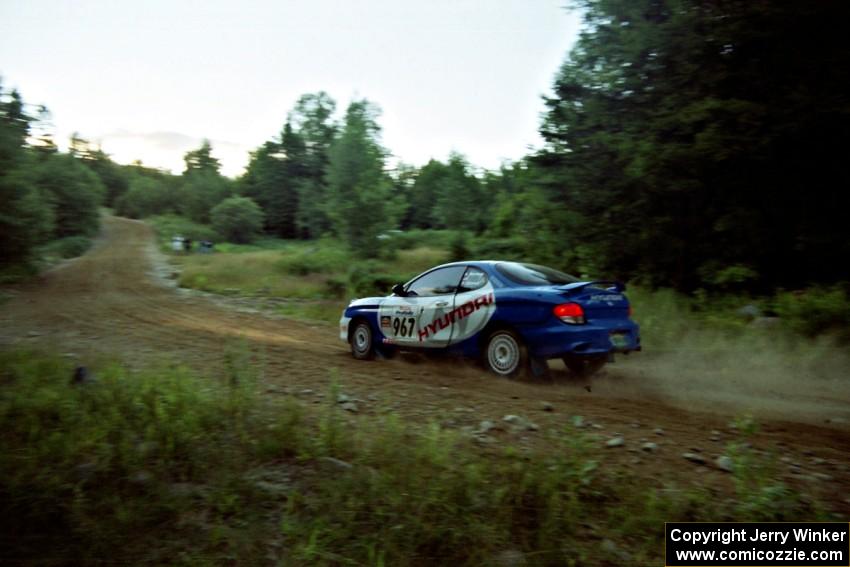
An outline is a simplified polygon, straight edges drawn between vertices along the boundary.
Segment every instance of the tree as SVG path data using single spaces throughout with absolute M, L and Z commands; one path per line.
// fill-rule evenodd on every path
M 210 212 L 215 206 L 231 195 L 231 189 L 228 180 L 214 171 L 208 170 L 199 170 L 184 176 L 176 194 L 176 198 L 170 198 L 176 209 L 181 214 L 198 223 L 208 223 L 210 219 Z
M 68 153 L 79 160 L 99 177 L 106 189 L 104 203 L 108 206 L 114 206 L 116 200 L 128 190 L 129 184 L 128 176 L 123 169 L 110 159 L 108 155 L 89 141 L 81 137 L 75 131 L 70 138 Z
M 70 155 L 66 154 L 49 155 L 34 168 L 33 181 L 55 211 L 55 219 L 54 236 L 61 238 L 71 236 L 91 236 L 97 233 L 100 225 L 100 215 L 99 210 L 105 195 L 105 189 L 97 176 Z
M 402 229 L 407 229 L 411 228 L 412 215 L 411 206 L 411 200 L 418 172 L 415 166 L 402 162 L 396 164 L 395 169 L 389 172 L 392 183 L 392 198 L 389 204 L 392 217 L 399 219 L 398 226 Z
M 227 240 L 236 243 L 247 243 L 253 241 L 262 228 L 264 220 L 263 212 L 253 200 L 245 197 L 230 197 L 219 204 L 211 210 L 212 227 Z
M 265 213 L 265 228 L 267 232 L 283 238 L 295 238 L 299 233 L 297 218 L 299 203 L 299 194 L 298 185 L 308 177 L 305 168 L 305 147 L 300 135 L 294 132 L 289 121 L 285 125 L 279 141 L 269 141 L 252 153 L 252 157 L 246 172 L 241 181 L 243 195 L 254 199 Z
M 129 189 L 115 201 L 115 210 L 118 215 L 139 219 L 145 218 L 150 216 L 174 212 L 176 208 L 173 190 L 163 181 L 154 177 L 134 172 L 129 181 Z
M 19 93 L 15 89 L 6 96 L 0 82 L 0 173 L 11 170 L 23 156 L 27 137 L 29 133 L 31 118 L 25 114 L 23 102 Z
M 265 232 L 285 238 L 316 238 L 331 230 L 326 204 L 329 152 L 338 128 L 332 119 L 336 103 L 324 92 L 302 95 L 291 112 L 279 136 L 265 143 L 251 154 L 251 160 L 244 175 L 239 180 L 239 193 L 253 199 L 265 213 Z
M 8 267 L 29 264 L 32 260 L 36 246 L 48 240 L 52 233 L 55 225 L 54 216 L 54 209 L 50 206 L 42 193 L 23 170 L 17 169 L 0 175 L 0 214 L 0 266 Z
M 434 209 L 440 192 L 440 188 L 448 173 L 446 165 L 436 160 L 432 159 L 419 170 L 410 193 L 410 206 L 407 221 L 410 227 L 424 229 L 433 228 L 437 226 Z
M 316 238 L 329 231 L 331 224 L 325 206 L 327 187 L 326 179 L 330 157 L 330 150 L 339 129 L 333 118 L 336 108 L 336 103 L 327 93 L 321 91 L 317 93 L 306 94 L 301 96 L 289 116 L 288 122 L 303 145 L 303 153 L 299 154 L 303 160 L 299 168 L 299 179 L 296 187 L 298 203 L 296 222 L 301 237 Z
M 548 147 L 534 159 L 554 215 L 562 209 L 573 213 L 572 223 L 552 235 L 553 239 L 580 232 L 589 244 L 588 251 L 608 273 L 624 278 L 642 276 L 653 283 L 688 290 L 703 286 L 719 268 L 732 265 L 747 267 L 767 285 L 797 285 L 812 281 L 850 278 L 850 267 L 841 259 L 850 255 L 850 228 L 842 219 L 847 193 L 835 188 L 848 186 L 842 148 L 832 140 L 850 129 L 850 109 L 845 93 L 850 54 L 840 39 L 850 9 L 842 2 L 793 3 L 713 2 L 698 0 L 584 0 L 577 3 L 584 12 L 585 30 L 558 75 L 541 130 Z
M 452 152 L 447 165 L 442 172 L 441 178 L 435 190 L 436 198 L 433 210 L 433 222 L 435 227 L 477 232 L 484 229 L 490 202 L 482 195 L 479 180 L 471 173 L 471 169 L 465 158 L 458 153 Z
M 184 157 L 186 168 L 184 171 L 184 175 L 196 172 L 205 172 L 219 174 L 220 168 L 220 161 L 212 156 L 212 147 L 209 140 L 204 139 L 200 148 L 186 153 Z
M 99 177 L 106 190 L 104 204 L 108 206 L 114 206 L 116 200 L 122 196 L 129 188 L 129 179 L 127 173 L 104 152 L 100 149 L 96 149 L 91 155 L 91 159 L 82 162 L 88 167 Z
M 383 230 L 395 226 L 397 219 L 391 218 L 387 203 L 391 195 L 392 184 L 384 171 L 385 151 L 379 143 L 378 109 L 366 100 L 351 102 L 346 113 L 342 132 L 330 148 L 328 175 L 327 214 L 337 235 L 350 245 L 353 251 L 362 256 L 370 257 L 378 254 L 378 234 Z
M 200 148 L 186 153 L 184 159 L 186 166 L 174 202 L 174 208 L 183 215 L 199 223 L 209 222 L 211 209 L 227 197 L 231 192 L 229 183 L 220 173 L 220 161 L 212 156 L 212 148 L 209 140 L 204 139 Z

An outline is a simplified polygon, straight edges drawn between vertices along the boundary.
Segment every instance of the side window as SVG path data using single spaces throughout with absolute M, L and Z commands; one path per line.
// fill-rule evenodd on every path
M 488 280 L 485 272 L 477 268 L 469 267 L 464 274 L 458 291 L 461 293 L 475 290 L 485 286 Z
M 421 296 L 425 297 L 439 295 L 454 294 L 457 290 L 459 282 L 465 269 L 465 266 L 451 266 L 453 267 L 442 268 L 431 272 L 419 278 L 408 286 L 407 291 L 409 295 Z

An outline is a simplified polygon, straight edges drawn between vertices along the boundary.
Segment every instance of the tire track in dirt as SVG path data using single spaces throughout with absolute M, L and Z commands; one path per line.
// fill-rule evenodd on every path
M 511 382 L 491 377 L 471 365 L 455 361 L 408 362 L 399 360 L 365 363 L 352 360 L 333 326 L 311 324 L 239 311 L 203 297 L 178 291 L 152 275 L 152 230 L 142 222 L 106 216 L 103 233 L 89 253 L 11 291 L 16 295 L 0 311 L 0 346 L 39 346 L 74 355 L 84 363 L 113 357 L 139 368 L 164 357 L 215 375 L 223 374 L 228 351 L 243 350 L 261 364 L 262 377 L 269 393 L 297 395 L 307 403 L 321 403 L 335 375 L 346 392 L 364 400 L 359 413 L 349 417 L 355 421 L 389 409 L 419 421 L 438 421 L 450 427 L 476 427 L 485 419 L 499 424 L 503 415 L 520 414 L 540 425 L 540 431 L 515 434 L 499 428 L 490 434 L 492 442 L 545 446 L 545 432 L 569 432 L 576 414 L 601 428 L 588 430 L 600 436 L 600 444 L 617 433 L 627 441 L 623 448 L 599 451 L 607 466 L 629 468 L 654 487 L 670 483 L 706 485 L 724 494 L 731 490 L 731 476 L 710 466 L 697 467 L 681 458 L 681 453 L 698 447 L 710 462 L 736 434 L 727 425 L 743 408 L 699 399 L 699 393 L 676 400 L 652 385 L 652 365 L 632 357 L 611 367 L 589 393 L 557 367 L 550 383 Z M 792 413 L 760 417 L 761 431 L 751 441 L 758 449 L 777 455 L 779 475 L 784 481 L 818 495 L 850 494 L 850 426 L 841 423 L 823 424 L 816 411 L 801 418 Z M 659 451 L 648 455 L 639 449 L 645 440 L 659 444 Z M 846 515 L 850 508 L 850 501 L 832 499 L 832 505 Z M 815 405 L 826 397 L 814 395 L 806 401 Z M 663 428 L 663 436 L 653 434 L 655 428 Z M 553 411 L 543 411 L 545 401 Z

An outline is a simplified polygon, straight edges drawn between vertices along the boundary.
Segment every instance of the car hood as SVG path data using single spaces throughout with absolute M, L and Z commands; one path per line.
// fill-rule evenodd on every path
M 373 305 L 377 305 L 386 298 L 384 297 L 370 297 L 366 298 L 353 299 L 349 304 L 348 307 L 359 307 Z

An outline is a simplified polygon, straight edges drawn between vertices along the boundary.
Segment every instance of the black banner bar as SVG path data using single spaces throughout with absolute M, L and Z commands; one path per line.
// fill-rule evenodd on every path
M 701 567 L 705 566 L 754 567 L 794 566 L 799 567 L 850 567 L 850 523 L 835 522 L 787 523 L 665 523 L 665 566 L 670 567 Z

